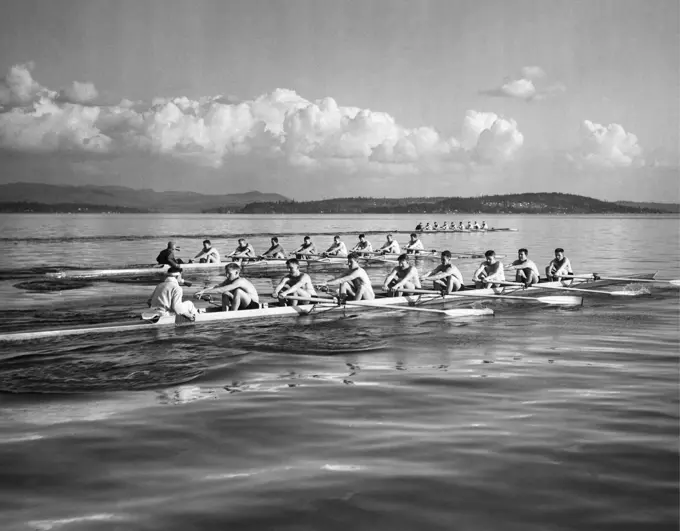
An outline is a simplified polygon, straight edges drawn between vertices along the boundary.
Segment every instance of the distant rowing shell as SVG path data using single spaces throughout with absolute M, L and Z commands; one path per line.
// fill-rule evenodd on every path
M 441 232 L 446 233 L 474 233 L 497 232 L 516 232 L 519 230 L 515 228 L 500 228 L 478 229 L 444 229 L 438 228 L 440 229 L 416 230 L 416 232 L 425 233 L 437 233 Z

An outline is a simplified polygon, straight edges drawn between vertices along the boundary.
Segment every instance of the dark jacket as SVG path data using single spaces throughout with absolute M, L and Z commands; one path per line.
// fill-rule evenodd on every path
M 162 250 L 157 257 L 157 262 L 162 265 L 167 265 L 175 267 L 179 267 L 182 262 L 182 260 L 175 258 L 173 250 L 165 248 L 167 249 Z

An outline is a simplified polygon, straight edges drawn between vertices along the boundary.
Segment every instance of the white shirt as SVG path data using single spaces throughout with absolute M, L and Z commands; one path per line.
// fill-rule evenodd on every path
M 406 247 L 407 250 L 424 250 L 424 247 L 421 240 L 418 239 L 414 242 L 409 242 Z
M 194 258 L 199 259 L 208 259 L 212 256 L 214 256 L 217 262 L 220 262 L 220 256 L 218 250 L 213 247 L 211 247 L 211 248 L 206 251 L 207 250 L 203 250 Z
M 160 283 L 155 289 L 152 295 L 150 304 L 152 308 L 161 308 L 169 312 L 182 313 L 183 309 L 182 303 L 183 291 L 176 278 L 176 277 L 171 276 L 166 278 L 164 282 Z

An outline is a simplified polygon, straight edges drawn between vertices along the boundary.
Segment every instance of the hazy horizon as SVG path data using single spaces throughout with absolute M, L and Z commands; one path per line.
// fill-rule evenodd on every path
M 260 191 L 302 200 L 363 195 L 381 197 L 462 196 L 562 191 L 609 201 L 680 202 L 680 100 L 680 7 L 677 1 L 603 0 L 588 2 L 562 0 L 404 1 L 232 1 L 223 3 L 149 0 L 138 2 L 28 1 L 7 3 L 0 24 L 0 182 L 107 185 L 218 194 Z

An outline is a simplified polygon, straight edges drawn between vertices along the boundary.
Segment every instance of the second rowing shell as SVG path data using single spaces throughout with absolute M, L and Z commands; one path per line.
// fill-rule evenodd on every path
M 46 278 L 91 278 L 123 276 L 160 275 L 167 271 L 168 266 L 149 265 L 144 267 L 130 268 L 88 269 L 70 269 L 45 273 Z M 247 261 L 243 263 L 244 270 L 255 269 L 262 269 L 285 266 L 286 259 L 265 259 L 267 260 Z M 224 268 L 229 262 L 221 262 L 219 263 L 191 263 L 181 264 L 183 271 L 208 271 Z M 324 266 L 337 264 L 344 265 L 348 262 L 346 257 L 328 257 L 303 260 L 299 260 L 303 264 Z M 395 254 L 387 254 L 378 256 L 362 258 L 370 262 L 377 263 L 383 262 L 391 263 L 399 256 Z M 484 259 L 484 255 L 479 254 L 455 255 L 454 258 Z M 419 255 L 411 255 L 411 258 L 424 258 L 430 256 L 439 256 L 433 252 L 424 252 Z

